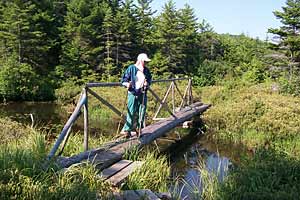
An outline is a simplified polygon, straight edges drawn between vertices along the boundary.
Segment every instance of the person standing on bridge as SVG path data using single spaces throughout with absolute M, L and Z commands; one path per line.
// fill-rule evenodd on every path
M 147 105 L 147 90 L 151 84 L 152 78 L 150 71 L 145 65 L 147 62 L 151 61 L 145 53 L 138 54 L 137 60 L 135 64 L 129 65 L 122 77 L 122 85 L 126 87 L 128 91 L 127 109 L 127 113 L 126 122 L 121 132 L 122 135 L 126 135 L 127 137 L 131 137 L 131 133 L 134 129 L 134 124 L 136 124 L 137 133 L 140 133 L 141 128 L 143 128 L 144 121 Z

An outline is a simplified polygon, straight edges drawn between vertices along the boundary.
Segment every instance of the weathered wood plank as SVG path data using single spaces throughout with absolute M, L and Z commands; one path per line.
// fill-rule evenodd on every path
M 140 139 L 141 145 L 149 144 L 157 138 L 158 138 L 177 126 L 179 124 L 181 124 L 186 121 L 192 118 L 192 117 L 201 113 L 208 109 L 211 105 L 207 105 L 203 105 L 198 107 L 193 107 L 184 109 L 184 112 L 180 112 L 176 114 L 177 118 L 178 119 L 173 119 L 173 117 L 170 117 L 164 120 L 158 122 L 150 126 L 145 127 L 142 131 L 141 137 Z
M 125 168 L 120 171 L 116 174 L 107 179 L 111 184 L 112 182 L 112 185 L 117 186 L 124 181 L 125 177 L 126 178 L 135 170 L 143 164 L 144 163 L 140 161 L 136 161 L 132 163 Z
M 107 179 L 119 172 L 131 164 L 132 164 L 133 161 L 127 160 L 122 160 L 114 164 L 108 168 L 104 169 L 101 173 L 101 176 L 105 179 Z
M 154 193 L 150 190 L 148 189 L 144 189 L 142 190 L 127 190 L 120 193 L 115 193 L 112 198 L 112 199 L 123 200 L 160 200 L 161 198 L 159 197 Z M 166 196 L 161 195 L 164 197 Z M 168 198 L 166 199 L 171 199 L 169 198 Z
M 133 190 L 127 190 L 126 192 L 125 190 L 122 196 L 124 200 L 140 200 L 140 196 Z
M 160 200 L 160 198 L 150 190 L 149 189 L 145 189 L 143 190 L 137 190 L 135 191 L 139 194 L 140 198 L 140 199 L 151 200 Z

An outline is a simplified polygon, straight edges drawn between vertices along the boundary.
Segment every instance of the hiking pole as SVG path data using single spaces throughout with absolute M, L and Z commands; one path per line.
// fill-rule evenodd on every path
M 126 90 L 125 100 L 123 104 L 123 107 L 121 111 L 122 112 L 120 118 L 118 125 L 117 132 L 116 134 L 118 135 L 119 134 L 121 122 L 124 115 L 124 112 L 123 114 L 125 107 L 126 103 L 127 103 L 128 94 L 126 93 L 128 93 Z M 128 119 L 126 119 L 125 124 L 127 120 Z
M 143 82 L 142 93 L 143 91 L 143 95 L 142 99 L 143 97 L 142 101 L 141 110 L 139 110 L 139 127 L 138 134 L 138 138 L 140 138 L 141 133 L 141 129 L 143 118 L 143 109 L 145 112 L 144 107 L 145 109 L 144 103 L 145 105 L 146 90 L 145 85 L 144 85 L 146 80 L 146 78 Z
M 124 110 L 127 102 L 128 96 L 128 88 L 127 88 L 125 96 L 125 101 L 124 99 L 123 107 L 121 111 L 122 112 L 120 118 L 118 125 L 117 132 L 116 134 L 118 135 L 119 134 L 121 122 L 123 118 L 124 114 Z M 125 120 L 125 124 L 127 121 L 127 117 Z M 129 83 L 131 84 L 131 80 Z

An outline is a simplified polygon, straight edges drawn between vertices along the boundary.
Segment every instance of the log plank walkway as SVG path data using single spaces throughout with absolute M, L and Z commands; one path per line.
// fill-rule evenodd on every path
M 74 156 L 68 157 L 58 157 L 58 163 L 61 167 L 66 168 L 74 164 L 87 161 L 92 163 L 92 164 L 96 165 L 97 169 L 102 170 L 121 160 L 125 152 L 133 148 L 140 148 L 145 145 L 148 144 L 162 136 L 166 135 L 172 129 L 195 116 L 200 114 L 207 110 L 211 106 L 198 102 L 184 108 L 180 111 L 176 113 L 174 117 L 172 116 L 163 120 L 157 122 L 146 127 L 142 129 L 142 133 L 140 138 L 136 137 L 131 138 L 113 142 L 106 144 L 101 147 L 84 152 Z
M 150 143 L 165 136 L 174 128 L 190 120 L 195 116 L 199 116 L 211 106 L 200 102 L 193 103 L 192 82 L 192 78 L 177 78 L 171 79 L 152 81 L 152 83 L 166 83 L 171 82 L 162 100 L 150 87 L 149 91 L 160 105 L 152 120 L 161 120 L 142 129 L 140 136 L 133 136 L 129 138 L 119 138 L 115 141 L 107 142 L 97 149 L 88 150 L 89 130 L 88 99 L 88 94 L 93 96 L 119 116 L 121 119 L 126 120 L 122 112 L 109 102 L 95 92 L 90 88 L 101 87 L 120 87 L 121 83 L 87 83 L 83 89 L 75 109 L 64 126 L 54 145 L 48 155 L 48 161 L 54 159 L 59 166 L 63 168 L 63 171 L 73 166 L 84 165 L 87 163 L 91 163 L 99 170 L 101 178 L 115 186 L 119 186 L 133 171 L 142 166 L 144 162 L 136 161 L 122 160 L 124 154 L 133 150 L 137 150 Z M 78 154 L 70 157 L 62 157 L 61 155 L 68 141 L 72 127 L 78 118 L 83 108 L 84 126 L 84 152 Z M 136 190 L 132 191 L 125 191 L 113 198 L 122 199 L 170 199 L 149 190 Z M 185 80 L 189 80 L 184 93 L 181 92 L 176 82 Z M 166 109 L 171 116 L 168 118 L 156 118 L 162 108 Z M 172 95 L 172 109 L 168 106 L 167 99 L 170 92 Z M 175 106 L 175 98 L 179 96 L 181 100 L 179 108 Z M 175 90 L 179 94 L 175 97 Z M 60 152 L 56 155 L 60 147 Z

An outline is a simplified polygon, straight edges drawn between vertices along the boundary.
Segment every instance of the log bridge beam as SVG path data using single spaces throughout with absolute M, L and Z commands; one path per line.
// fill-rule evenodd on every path
M 195 116 L 199 115 L 208 109 L 210 105 L 197 102 L 188 106 L 187 106 L 180 111 L 174 114 L 175 118 L 172 116 L 168 118 L 162 120 L 148 126 L 142 129 L 142 133 L 140 137 L 133 137 L 128 139 L 124 139 L 106 144 L 101 147 L 87 151 L 71 157 L 58 157 L 57 161 L 60 166 L 67 169 L 71 165 L 85 161 L 91 162 L 93 164 L 100 170 L 102 170 L 121 160 L 125 152 L 133 148 L 140 148 L 167 134 L 172 129 Z

